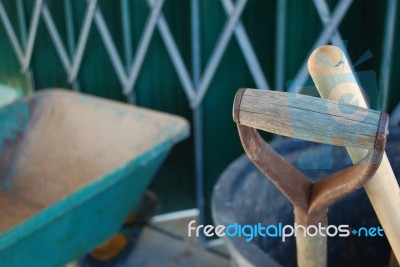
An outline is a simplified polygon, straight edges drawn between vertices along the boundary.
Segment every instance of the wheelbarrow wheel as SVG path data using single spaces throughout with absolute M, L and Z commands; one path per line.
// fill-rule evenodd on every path
M 128 216 L 123 225 L 118 233 L 92 251 L 89 255 L 85 257 L 81 265 L 84 266 L 91 266 L 102 267 L 115 266 L 115 264 L 124 260 L 134 248 L 140 236 L 143 227 L 148 224 L 152 217 L 157 214 L 160 208 L 160 204 L 157 195 L 153 192 L 148 190 L 143 194 L 142 198 L 136 207 Z

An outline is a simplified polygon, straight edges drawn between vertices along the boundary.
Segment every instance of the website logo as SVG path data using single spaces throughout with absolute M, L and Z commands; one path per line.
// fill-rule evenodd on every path
M 226 236 L 233 237 L 245 237 L 248 243 L 256 237 L 280 238 L 284 243 L 288 237 L 305 236 L 313 237 L 318 235 L 323 236 L 333 237 L 337 236 L 342 237 L 347 237 L 351 235 L 358 237 L 384 237 L 384 231 L 380 226 L 374 227 L 361 227 L 357 229 L 353 229 L 348 225 L 341 225 L 337 226 L 333 225 L 323 226 L 319 222 L 318 226 L 314 225 L 305 226 L 295 223 L 292 225 L 283 225 L 282 223 L 265 225 L 259 223 L 254 225 L 234 223 L 226 226 L 224 225 L 197 225 L 195 220 L 191 220 L 188 225 L 188 236 L 190 237 L 194 236 L 199 237 L 201 233 L 208 237 L 214 237 L 212 236 L 222 237 Z

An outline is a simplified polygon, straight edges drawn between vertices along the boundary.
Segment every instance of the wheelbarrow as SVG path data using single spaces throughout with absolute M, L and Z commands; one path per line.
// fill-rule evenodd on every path
M 111 101 L 62 90 L 45 90 L 0 109 L 0 266 L 61 266 L 85 254 L 116 232 L 135 205 L 174 144 L 189 136 L 188 123 L 179 117 Z

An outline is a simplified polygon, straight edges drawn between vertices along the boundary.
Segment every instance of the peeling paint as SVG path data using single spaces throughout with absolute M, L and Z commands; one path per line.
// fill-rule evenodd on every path
M 30 116 L 30 110 L 28 104 L 25 102 L 14 105 L 8 106 L 0 110 L 0 154 L 4 153 L 8 154 L 3 150 L 7 150 L 5 145 L 7 141 L 13 141 L 24 132 L 28 124 Z M 1 180 L 0 181 L 0 191 L 10 190 L 12 186 L 12 180 L 16 173 L 18 169 L 16 165 L 10 166 L 13 156 L 9 155 L 0 162 L 0 171 L 3 173 L 0 173 Z M 17 148 L 12 145 L 11 149 L 16 153 Z
M 0 153 L 2 152 L 4 145 L 5 140 L 14 140 L 18 133 L 23 132 L 28 124 L 30 116 L 30 112 L 28 104 L 24 102 L 16 105 L 13 105 L 0 109 Z

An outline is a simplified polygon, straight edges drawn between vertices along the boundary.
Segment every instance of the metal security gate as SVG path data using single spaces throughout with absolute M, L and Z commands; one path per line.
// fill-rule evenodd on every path
M 35 0 L 30 21 L 27 22 L 23 0 L 15 0 L 17 13 L 18 31 L 12 25 L 9 14 L 0 0 L 0 18 L 22 70 L 26 77 L 31 91 L 35 90 L 32 76 L 31 65 L 40 21 L 45 26 L 57 53 L 59 59 L 73 89 L 80 91 L 79 75 L 85 53 L 89 53 L 87 46 L 90 29 L 95 28 L 98 32 L 125 96 L 130 103 L 135 103 L 135 86 L 141 71 L 152 38 L 157 30 L 160 35 L 180 82 L 193 114 L 194 143 L 197 203 L 200 212 L 199 224 L 204 224 L 204 191 L 203 114 L 203 101 L 230 41 L 235 38 L 257 88 L 283 90 L 285 86 L 285 54 L 287 41 L 285 34 L 287 20 L 286 15 L 288 0 L 276 1 L 275 71 L 274 86 L 269 83 L 244 25 L 240 19 L 248 0 L 220 0 L 221 5 L 226 14 L 226 20 L 203 71 L 201 67 L 201 44 L 200 35 L 201 23 L 199 13 L 199 0 L 190 0 L 191 36 L 191 68 L 187 66 L 173 36 L 173 31 L 162 11 L 165 0 L 144 0 L 150 9 L 137 47 L 131 45 L 131 15 L 129 11 L 130 0 L 120 0 L 120 5 L 123 57 L 119 53 L 115 42 L 103 16 L 105 10 L 101 10 L 97 0 L 87 0 L 83 21 L 76 40 L 71 0 L 63 0 L 65 25 L 56 25 L 46 0 Z M 324 28 L 309 51 L 318 46 L 329 43 L 342 47 L 347 52 L 338 28 L 354 0 L 339 0 L 332 12 L 326 0 L 312 0 Z M 397 0 L 388 0 L 383 43 L 383 50 L 379 88 L 382 93 L 382 109 L 387 110 L 396 16 Z M 287 91 L 298 93 L 306 82 L 308 75 L 305 59 Z M 65 26 L 67 39 L 65 43 L 59 33 L 60 26 Z

